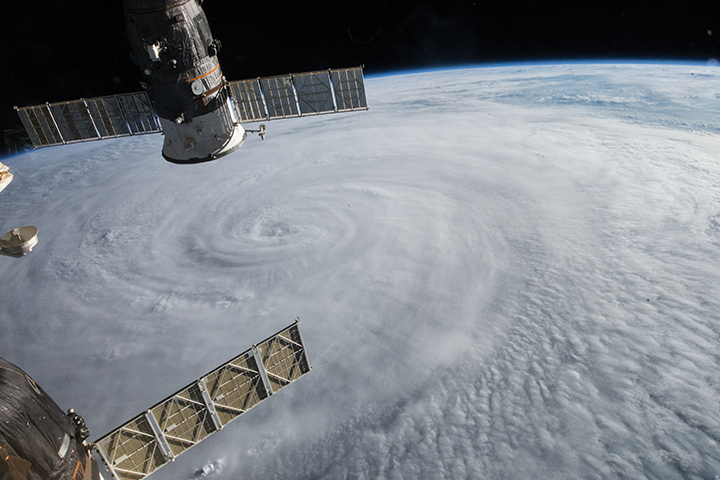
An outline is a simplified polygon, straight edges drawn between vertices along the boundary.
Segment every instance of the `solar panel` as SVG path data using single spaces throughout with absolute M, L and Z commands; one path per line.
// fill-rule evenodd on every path
M 363 67 L 318 71 L 229 82 L 232 97 L 241 123 L 367 109 L 363 72 Z M 118 137 L 162 132 L 162 127 L 145 91 L 125 94 L 99 97 L 25 107 L 15 107 L 34 147 L 41 147 Z
M 119 102 L 121 115 L 127 122 L 132 135 L 160 133 L 162 130 L 159 120 L 153 109 L 149 98 L 145 92 L 136 92 L 132 93 L 115 95 Z
M 367 103 L 365 94 L 364 81 L 362 67 L 351 68 L 331 70 L 331 76 L 334 88 L 336 102 L 338 111 L 351 111 L 361 109 L 367 109 Z
M 103 437 L 95 442 L 95 449 L 114 480 L 141 480 L 206 438 L 272 394 L 310 371 L 299 328 L 296 322 L 210 372 Z
M 149 133 L 158 133 L 162 131 L 149 99 L 145 91 L 126 94 L 92 98 L 25 107 L 15 107 L 34 146 L 41 147 Z
M 281 76 L 268 77 L 230 82 L 233 98 L 238 108 L 241 123 L 292 117 L 296 117 L 367 109 L 363 73 L 363 67 L 308 72 Z
M 60 131 L 60 134 L 66 144 L 78 141 L 93 139 L 99 139 L 100 137 L 95 127 L 86 104 L 84 100 L 77 100 L 48 105 L 51 113 Z
M 300 110 L 303 115 L 316 114 L 335 111 L 335 107 L 333 101 L 331 84 L 329 74 L 326 70 L 319 72 L 311 72 L 293 75 L 294 78 Z
M 41 105 L 33 107 L 24 107 L 17 110 L 23 124 L 34 146 L 38 147 L 43 146 L 60 145 L 64 143 L 47 105 Z
M 254 121 L 268 118 L 262 96 L 260 85 L 256 79 L 248 80 L 230 82 L 232 96 L 237 106 L 241 122 Z
M 286 76 L 268 77 L 259 80 L 264 96 L 268 114 L 268 119 L 273 119 L 299 116 L 291 74 Z
M 95 125 L 101 138 L 108 138 L 129 135 L 129 127 L 122 115 L 122 111 L 120 107 L 119 100 L 114 96 L 109 97 L 101 97 L 88 99 L 87 104 L 93 118 L 98 119 Z

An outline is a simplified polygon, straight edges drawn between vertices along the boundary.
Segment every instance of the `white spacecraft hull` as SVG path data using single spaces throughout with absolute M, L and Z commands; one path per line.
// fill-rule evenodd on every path
M 240 147 L 245 141 L 247 134 L 244 128 L 236 122 L 235 107 L 229 97 L 224 106 L 204 115 L 198 116 L 189 121 L 178 123 L 169 119 L 159 118 L 165 138 L 162 154 L 165 159 L 173 163 L 198 163 L 212 160 L 228 154 Z

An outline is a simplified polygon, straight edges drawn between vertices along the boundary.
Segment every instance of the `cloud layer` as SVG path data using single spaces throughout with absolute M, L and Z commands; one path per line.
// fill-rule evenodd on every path
M 40 243 L 28 258 L 0 261 L 0 352 L 33 375 L 64 409 L 72 406 L 85 416 L 94 439 L 299 316 L 313 372 L 154 475 L 158 478 L 216 478 L 712 478 L 720 468 L 720 369 L 717 361 L 720 210 L 716 123 L 711 120 L 716 70 L 685 67 L 570 65 L 463 70 L 368 79 L 369 112 L 273 122 L 265 143 L 253 138 L 228 158 L 192 167 L 169 165 L 160 159 L 160 137 L 112 140 L 34 152 L 7 160 L 17 180 L 2 194 L 4 229 L 29 223 L 40 227 Z

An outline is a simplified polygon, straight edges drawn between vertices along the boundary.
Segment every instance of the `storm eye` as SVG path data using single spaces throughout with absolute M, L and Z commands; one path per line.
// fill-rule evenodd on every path
M 32 378 L 27 375 L 24 376 L 33 389 L 37 394 L 41 394 L 41 392 L 38 386 L 34 381 Z

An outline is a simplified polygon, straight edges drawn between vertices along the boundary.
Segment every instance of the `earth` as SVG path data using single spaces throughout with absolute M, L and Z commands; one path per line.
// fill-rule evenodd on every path
M 28 257 L 0 259 L 0 355 L 26 370 L 64 408 L 75 407 L 97 438 L 299 317 L 312 371 L 152 476 L 156 479 L 209 478 L 359 479 L 434 478 L 617 478 L 714 479 L 720 470 L 720 118 L 720 69 L 690 64 L 523 64 L 404 73 L 366 78 L 369 111 L 270 122 L 265 142 L 254 136 L 232 155 L 204 164 L 178 167 L 161 159 L 162 136 L 140 136 L 37 150 L 4 160 L 16 179 L 2 194 L 1 230 L 36 224 L 40 241 Z

